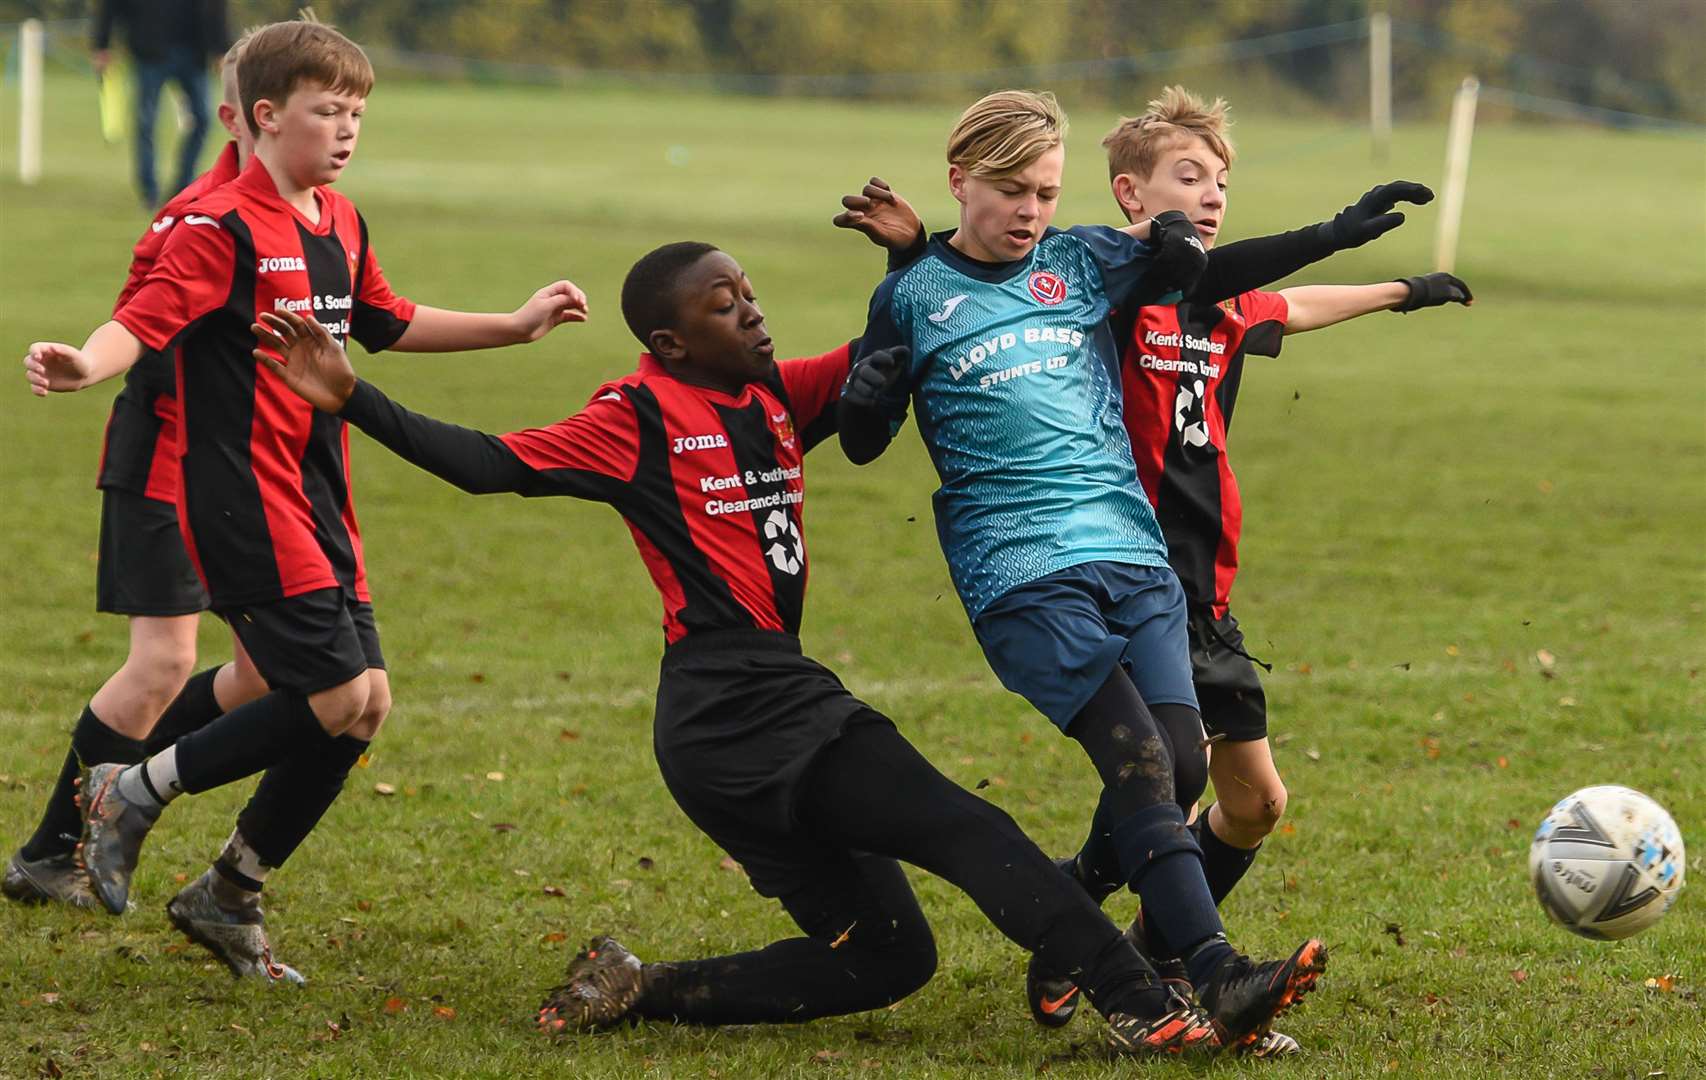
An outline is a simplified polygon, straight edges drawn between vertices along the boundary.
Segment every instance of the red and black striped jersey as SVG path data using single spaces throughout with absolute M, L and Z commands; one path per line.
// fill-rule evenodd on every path
M 181 411 L 179 516 L 187 546 L 217 608 L 272 601 L 331 586 L 368 600 L 360 537 L 350 493 L 347 429 L 341 420 L 312 408 L 251 357 L 256 341 L 250 328 L 259 312 L 288 310 L 317 317 L 341 343 L 352 336 L 372 352 L 388 347 L 402 335 L 414 313 L 413 303 L 393 295 L 369 243 L 366 225 L 350 200 L 325 187 L 315 189 L 320 219 L 312 222 L 282 199 L 264 165 L 256 158 L 237 179 L 193 201 L 168 236 L 157 263 L 114 317 L 152 350 L 176 349 L 176 389 Z
M 115 398 L 104 436 L 97 487 L 125 490 L 164 502 L 174 502 L 178 488 L 178 414 L 173 357 L 169 353 L 149 350 L 126 373 L 123 387 Z M 236 178 L 238 171 L 237 143 L 229 142 L 211 168 L 168 202 L 134 245 L 127 278 L 113 308 L 115 315 L 138 289 L 158 259 L 173 228 L 189 204 L 206 193 Z
M 667 641 L 708 630 L 755 629 L 798 633 L 809 564 L 804 537 L 804 453 L 835 432 L 835 406 L 849 369 L 849 345 L 820 356 L 779 361 L 768 375 L 733 395 L 683 382 L 671 375 L 649 354 L 641 356 L 637 372 L 601 387 L 582 411 L 549 426 L 492 436 L 412 413 L 361 381 L 341 416 L 408 460 L 476 494 L 505 491 L 531 496 L 565 495 L 609 503 L 623 516 L 663 602 L 663 625 Z
M 1243 519 L 1239 490 L 1227 456 L 1227 441 L 1246 354 L 1278 356 L 1289 309 L 1281 294 L 1253 290 L 1217 304 L 1150 305 L 1139 309 L 1121 361 L 1124 418 L 1142 486 L 1153 504 L 1168 547 L 1169 559 L 1191 603 L 1211 606 L 1216 616 L 1225 616 L 1237 567 L 1237 547 Z

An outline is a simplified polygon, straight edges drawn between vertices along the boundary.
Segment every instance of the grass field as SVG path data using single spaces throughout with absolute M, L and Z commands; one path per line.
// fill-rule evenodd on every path
M 1234 438 L 1249 522 L 1237 606 L 1256 652 L 1277 662 L 1267 686 L 1291 811 L 1225 914 L 1235 939 L 1265 955 L 1323 935 L 1335 958 L 1321 992 L 1285 1024 L 1310 1053 L 1287 1074 L 1322 1078 L 1706 1076 L 1706 906 L 1689 891 L 1658 929 L 1616 946 L 1581 941 L 1546 924 L 1525 879 L 1531 829 L 1554 799 L 1586 783 L 1623 782 L 1657 796 L 1683 825 L 1696 882 L 1706 883 L 1706 479 L 1706 156 L 1697 140 L 1562 128 L 1487 127 L 1477 135 L 1459 270 L 1476 288 L 1476 307 L 1371 318 L 1290 342 L 1282 360 L 1252 362 Z M 0 1076 L 995 1076 L 1128 1074 L 1096 1051 L 1091 1021 L 1045 1035 L 1028 1020 L 1019 993 L 1025 959 L 947 885 L 915 873 L 943 958 L 934 983 L 890 1011 L 796 1027 L 708 1031 L 652 1027 L 550 1044 L 531 1031 L 530 1012 L 578 942 L 611 931 L 648 959 L 752 947 L 791 928 L 678 812 L 658 781 L 648 734 L 660 639 L 656 597 L 616 515 L 592 504 L 463 496 L 356 436 L 356 487 L 397 704 L 371 763 L 268 892 L 275 946 L 313 980 L 300 994 L 236 984 L 170 931 L 161 905 L 218 850 L 247 787 L 185 800 L 149 843 L 127 918 L 0 906 Z M 364 373 L 413 408 L 496 431 L 561 417 L 633 362 L 616 295 L 630 262 L 656 243 L 696 237 L 727 247 L 749 271 L 782 352 L 817 352 L 857 333 L 882 260 L 827 224 L 837 197 L 876 170 L 910 193 L 933 224 L 951 221 L 939 152 L 953 109 L 400 84 L 377 92 L 346 189 L 364 209 L 391 281 L 406 295 L 444 306 L 507 311 L 543 282 L 566 274 L 591 294 L 595 321 L 521 350 L 454 357 L 359 357 Z M 989 674 L 952 593 L 930 524 L 931 467 L 910 434 L 878 465 L 857 471 L 827 447 L 812 458 L 808 523 L 814 570 L 805 642 L 948 772 L 1009 810 L 1051 853 L 1076 845 L 1095 795 L 1087 762 Z M 0 842 L 13 847 L 32 829 L 77 711 L 125 654 L 122 621 L 92 613 L 98 440 L 111 392 L 32 400 L 17 375 L 0 398 L 0 612 Z M 0 355 L 18 357 L 32 339 L 79 340 L 106 315 L 142 218 L 129 195 L 125 150 L 97 142 L 89 87 L 66 76 L 51 80 L 46 181 L 28 190 L 15 183 L 12 87 L 0 108 Z M 1255 101 L 1242 111 L 1230 233 L 1245 236 L 1320 219 L 1383 178 L 1438 178 L 1443 129 L 1401 127 L 1388 165 L 1375 168 L 1356 129 L 1262 115 Z M 1385 240 L 1304 274 L 1306 280 L 1380 280 L 1428 268 L 1432 208 Z M 1111 217 L 1096 140 L 1112 116 L 1077 112 L 1062 224 Z M 225 630 L 208 619 L 201 642 L 208 663 L 228 656 Z M 1261 1074 L 1271 1064 L 1224 1061 L 1197 1071 Z

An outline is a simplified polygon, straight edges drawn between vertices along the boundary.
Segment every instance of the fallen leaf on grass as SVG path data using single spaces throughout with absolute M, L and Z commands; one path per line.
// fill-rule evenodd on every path
M 56 992 L 48 992 L 40 994 L 40 1000 L 43 1004 L 50 1005 L 57 1004 L 60 998 L 60 994 Z M 1653 981 L 1649 980 L 1649 985 Z
M 486 674 L 479 672 L 469 674 L 469 681 L 477 684 L 486 682 Z
M 1501 755 L 1496 760 L 1497 767 L 1503 769 L 1508 768 L 1509 764 L 1508 757 Z
M 512 868 L 512 873 L 520 877 L 531 877 L 531 872 L 522 868 Z
M 41 1076 L 50 1080 L 60 1080 L 64 1074 L 62 1069 L 53 1058 L 49 1057 L 44 1060 L 39 1072 Z
M 742 865 L 733 858 L 729 856 L 725 856 L 719 863 L 720 868 L 727 871 L 744 872 Z
M 484 776 L 488 781 L 497 782 L 503 782 L 505 779 L 505 774 L 500 771 L 490 771 Z
M 1676 981 L 1676 975 L 1663 975 L 1646 979 L 1644 985 L 1650 990 L 1662 993 L 1671 993 L 1675 991 Z M 43 994 L 44 1002 L 48 996 Z
M 389 797 L 395 795 L 396 789 L 394 785 L 384 782 L 379 782 L 374 785 L 374 791 L 377 795 Z
M 356 902 L 356 907 L 358 911 L 367 912 L 371 910 L 373 906 L 373 901 L 363 899 Z
M 1295 834 L 1297 830 L 1294 823 L 1288 821 L 1280 826 L 1279 831 L 1282 835 L 1290 836 Z
M 1420 744 L 1429 760 L 1439 759 L 1441 752 L 1441 744 L 1438 738 L 1430 735 L 1421 739 Z
M 560 739 L 563 741 L 574 741 L 579 740 L 581 736 L 579 732 L 575 730 L 565 728 L 560 731 Z
M 1319 762 L 1322 758 L 1321 752 L 1318 749 L 1310 748 L 1305 751 L 1305 755 L 1310 761 Z
M 1450 644 L 1445 649 L 1446 655 L 1453 657 L 1460 655 L 1460 648 L 1455 644 Z
M 174 882 L 181 884 L 188 881 L 188 873 L 178 873 L 174 874 Z
M 1543 675 L 1551 676 L 1556 666 L 1556 657 L 1548 650 L 1543 648 L 1536 651 L 1535 658 L 1541 668 Z
M 500 833 L 507 833 L 516 831 L 517 826 L 511 823 L 501 822 L 490 825 L 493 831 Z
M 1557 705 L 1564 708 L 1572 708 L 1577 706 L 1578 702 L 1574 697 L 1569 696 L 1565 696 L 1558 699 Z
M 408 1009 L 408 1004 L 403 998 L 394 996 L 386 999 L 382 1010 L 388 1015 L 396 1015 L 400 1014 Z
M 845 1052 L 826 1050 L 820 1050 L 813 1054 L 813 1060 L 820 1064 L 827 1064 L 840 1059 L 846 1056 Z
M 552 897 L 562 898 L 566 898 L 567 894 L 562 887 L 554 885 L 546 885 L 542 890 L 544 895 Z
M 1526 970 L 1520 969 L 1511 970 L 1511 976 L 1515 982 L 1519 985 L 1526 982 L 1529 978 L 1529 974 Z
M 252 1037 L 252 1032 L 247 1028 L 234 1022 L 229 1025 L 230 1029 L 244 1035 Z
M 361 753 L 356 764 L 358 768 L 365 769 L 370 767 L 374 757 L 369 753 Z
M 456 1010 L 452 1007 L 444 1005 L 439 1005 L 434 1007 L 433 1012 L 434 1017 L 441 1020 L 454 1020 L 456 1016 Z
M 1513 817 L 1507 820 L 1506 827 L 1509 830 L 1518 830 L 1523 828 L 1523 823 L 1518 819 Z
M 567 940 L 567 933 L 559 931 L 554 931 L 546 933 L 542 937 L 542 942 L 550 944 L 561 943 Z
M 1401 947 L 1406 945 L 1406 941 L 1400 925 L 1395 922 L 1388 922 L 1384 929 L 1384 933 L 1392 936 L 1395 940 L 1395 944 Z

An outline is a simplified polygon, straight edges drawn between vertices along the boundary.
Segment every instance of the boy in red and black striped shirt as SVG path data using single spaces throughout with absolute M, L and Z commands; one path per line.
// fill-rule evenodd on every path
M 255 317 L 273 311 L 308 312 L 340 340 L 354 337 L 370 350 L 451 351 L 535 341 L 560 323 L 585 319 L 585 296 L 566 280 L 546 286 L 511 314 L 472 314 L 419 306 L 391 292 L 355 206 L 331 189 L 353 152 L 374 73 L 361 49 L 330 28 L 310 21 L 269 25 L 251 36 L 238 67 L 245 121 L 256 137 L 255 158 L 235 180 L 189 204 L 151 272 L 110 322 L 97 329 L 81 350 L 53 342 L 33 345 L 25 366 L 36 393 L 78 389 L 124 371 L 148 349 L 177 349 L 176 385 L 182 416 L 178 513 L 186 544 L 217 612 L 231 624 L 273 692 L 232 711 L 133 768 L 99 765 L 85 779 L 82 861 L 96 895 L 115 914 L 123 911 L 141 841 L 169 800 L 266 771 L 216 866 L 167 905 L 174 922 L 240 974 L 300 979 L 270 957 L 258 904 L 261 883 L 298 846 L 329 806 L 391 707 L 351 495 L 344 424 L 305 405 L 251 357 Z
M 1218 904 L 1249 868 L 1263 839 L 1276 825 L 1287 799 L 1268 744 L 1264 692 L 1229 606 L 1242 522 L 1242 503 L 1227 455 L 1227 440 L 1246 355 L 1278 356 L 1282 338 L 1380 310 L 1406 311 L 1473 300 L 1467 285 L 1448 273 L 1434 273 L 1377 284 L 1300 286 L 1272 292 L 1251 290 L 1216 305 L 1193 302 L 1147 306 L 1115 316 L 1121 330 L 1123 415 L 1141 481 L 1166 537 L 1169 559 L 1187 594 L 1193 676 L 1205 726 L 1214 743 L 1209 764 L 1217 799 L 1193 824 L 1203 850 L 1205 875 Z M 1143 115 L 1122 121 L 1106 139 L 1113 194 L 1130 221 L 1177 209 L 1192 219 L 1205 246 L 1212 247 L 1225 220 L 1227 176 L 1233 159 L 1224 100 L 1208 105 L 1179 87 L 1168 87 Z M 1094 882 L 1099 858 L 1093 838 L 1080 858 L 1079 872 Z
M 70 751 L 36 832 L 9 860 L 2 888 L 11 899 L 90 906 L 96 902 L 73 855 L 82 820 L 74 801 L 74 785 L 82 766 L 105 762 L 135 763 L 226 710 L 264 694 L 268 689 L 239 643 L 234 644 L 234 660 L 191 677 L 200 612 L 208 607 L 208 597 L 186 551 L 175 508 L 179 479 L 177 445 L 179 428 L 173 355 L 151 351 L 127 371 L 104 432 L 98 479 L 102 502 L 97 568 L 97 610 L 129 617 L 129 653 L 125 662 L 92 697 L 72 730 Z M 113 311 L 121 310 L 157 262 L 171 231 L 194 200 L 235 178 L 252 157 L 254 138 L 241 119 L 236 66 L 247 34 L 224 55 L 221 68 L 223 96 L 217 115 L 233 137 L 211 168 L 166 204 L 134 246 L 128 274 Z
M 806 580 L 803 455 L 833 433 L 851 348 L 778 363 L 750 285 L 734 259 L 709 245 L 685 243 L 660 248 L 636 263 L 623 288 L 623 315 L 647 349 L 634 373 L 600 387 L 583 411 L 546 427 L 493 436 L 412 413 L 357 378 L 332 336 L 296 316 L 267 316 L 287 365 L 270 364 L 305 398 L 350 422 L 406 459 L 470 492 L 566 495 L 609 503 L 626 519 L 663 602 L 664 647 L 653 740 L 664 783 L 692 821 L 745 867 L 755 891 L 778 900 L 805 934 L 734 956 L 644 965 L 610 938 L 597 938 L 571 963 L 568 982 L 540 1009 L 539 1026 L 550 1032 L 604 1027 L 632 1017 L 707 1024 L 794 1022 L 884 1007 L 920 988 L 936 967 L 934 941 L 897 859 L 940 875 L 966 891 L 1005 935 L 1075 976 L 1091 1002 L 1108 1017 L 1115 1049 L 1144 1055 L 1218 1046 L 1212 1024 L 1198 1008 L 1168 994 L 1118 929 L 1001 811 L 940 775 L 880 714 L 847 691 L 833 673 L 802 654 L 798 633 Z

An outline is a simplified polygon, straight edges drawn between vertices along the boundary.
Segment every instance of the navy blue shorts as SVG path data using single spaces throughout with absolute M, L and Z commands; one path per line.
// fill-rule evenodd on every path
M 972 624 L 991 668 L 1006 688 L 1022 696 L 1064 731 L 1119 664 L 1124 666 L 1146 704 L 1199 704 L 1193 687 L 1185 595 L 1172 569 L 1098 561 L 1068 568 L 1012 589 L 987 606 Z

